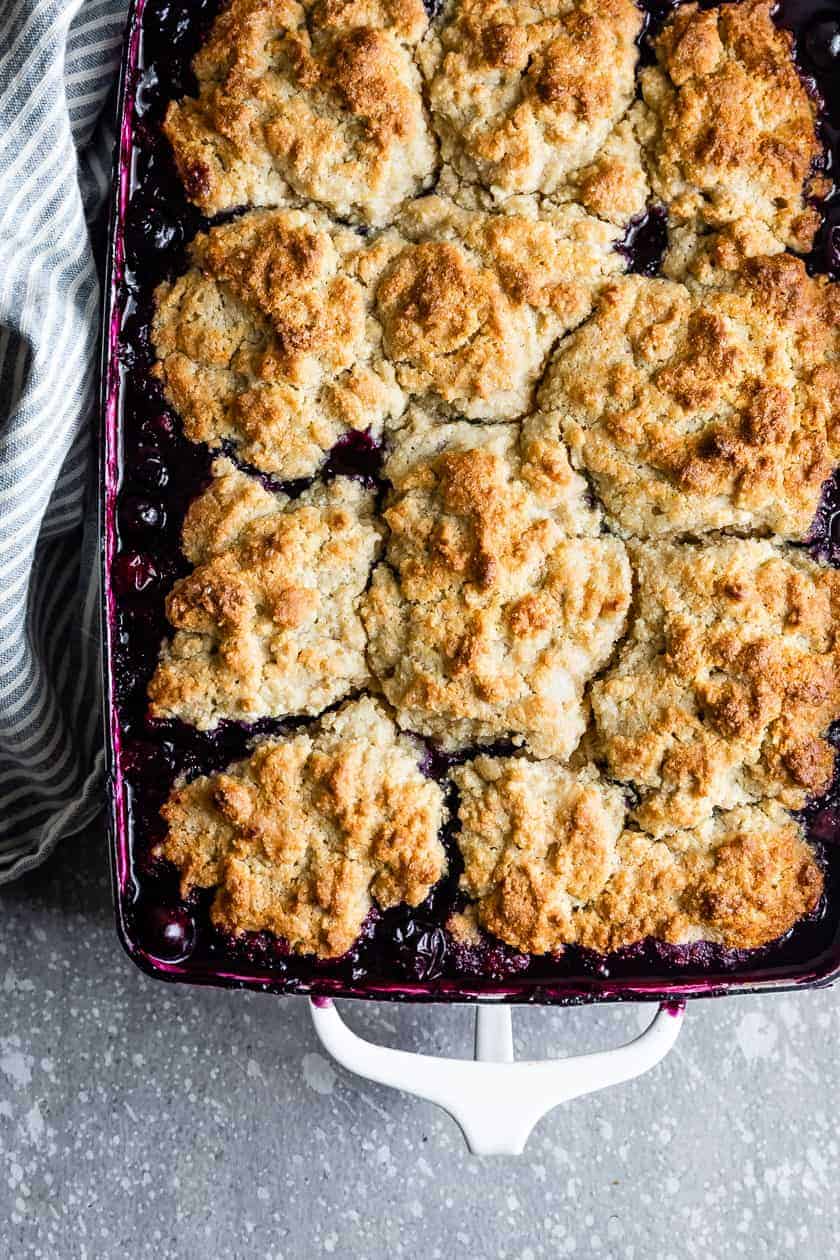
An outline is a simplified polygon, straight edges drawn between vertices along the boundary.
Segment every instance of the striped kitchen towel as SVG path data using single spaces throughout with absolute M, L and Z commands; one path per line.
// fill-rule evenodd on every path
M 62 836 L 79 831 L 99 808 L 102 767 L 98 675 L 97 582 L 93 467 L 100 285 L 91 234 L 104 202 L 110 171 L 110 138 L 102 117 L 118 63 L 126 0 L 0 0 L 0 882 L 9 880 L 42 860 Z

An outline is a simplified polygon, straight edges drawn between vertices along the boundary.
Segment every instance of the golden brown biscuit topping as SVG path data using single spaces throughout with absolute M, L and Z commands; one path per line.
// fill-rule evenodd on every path
M 579 912 L 576 921 L 576 944 L 602 952 L 619 949 L 650 936 L 676 945 L 704 939 L 731 949 L 752 949 L 770 943 L 789 931 L 800 918 L 816 909 L 823 891 L 823 875 L 798 823 L 777 804 L 769 802 L 760 807 L 743 807 L 715 815 L 693 830 L 674 833 L 658 841 L 636 831 L 625 831 L 616 847 L 616 869 L 600 896 Z
M 477 903 L 479 922 L 486 929 L 515 948 L 534 953 L 553 952 L 575 938 L 575 913 L 578 907 L 594 899 L 606 885 L 616 866 L 616 844 L 625 819 L 622 791 L 603 782 L 592 767 L 574 774 L 553 760 L 535 762 L 521 757 L 501 758 L 482 756 L 451 772 L 459 791 L 459 846 L 465 863 L 461 886 Z
M 728 540 L 694 544 L 642 544 L 631 546 L 637 586 L 631 629 L 611 670 L 593 685 L 591 695 L 600 749 L 611 777 L 633 786 L 641 796 L 632 816 L 644 829 L 656 834 L 696 825 L 715 810 L 774 797 L 794 810 L 829 787 L 834 767 L 834 751 L 824 737 L 831 722 L 840 716 L 840 572 L 818 565 L 799 552 L 759 540 Z
M 424 115 L 419 73 L 409 52 L 427 26 L 422 0 L 393 0 L 393 4 L 335 0 L 233 0 L 215 21 L 210 37 L 193 61 L 200 95 L 170 105 L 164 125 L 188 194 L 208 215 L 246 205 L 278 206 L 300 198 L 320 203 L 338 217 L 383 224 L 405 198 L 416 195 L 433 177 L 438 155 Z
M 347 478 L 312 488 L 294 500 L 267 491 L 222 459 L 214 465 L 215 482 L 191 506 L 184 525 L 183 550 L 197 567 L 173 586 L 165 607 L 176 634 L 162 649 L 160 662 L 148 688 L 153 717 L 177 717 L 202 729 L 212 729 L 223 719 L 252 721 L 265 716 L 315 714 L 369 681 L 359 606 L 380 544 L 372 493 Z
M 540 193 L 566 199 L 577 177 L 600 186 L 596 196 L 603 216 L 621 221 L 642 210 L 646 193 L 637 146 L 630 130 L 624 133 L 615 154 L 606 154 L 611 132 L 633 100 L 642 13 L 630 0 L 465 0 L 450 0 L 419 53 L 429 84 L 430 103 L 444 158 L 464 181 L 479 183 L 500 199 L 518 193 Z M 600 156 L 600 167 L 586 170 Z
M 641 537 L 730 527 L 802 540 L 811 526 L 822 488 L 840 454 L 840 430 L 837 420 L 840 391 L 840 299 L 835 285 L 808 276 L 801 260 L 784 254 L 747 260 L 738 272 L 718 272 L 719 288 L 632 276 L 611 284 L 590 320 L 561 343 L 540 393 L 540 405 L 554 416 L 578 462 L 592 475 L 607 511 L 624 531 Z
M 623 269 L 623 260 L 615 249 L 617 232 L 573 206 L 542 210 L 533 199 L 517 198 L 508 202 L 503 215 L 465 209 L 447 197 L 433 196 L 414 202 L 399 220 L 400 232 L 414 242 L 395 255 L 377 289 L 376 311 L 382 323 L 384 355 L 394 364 L 401 388 L 418 399 L 467 417 L 493 420 L 515 418 L 530 409 L 535 386 L 553 342 L 588 315 L 595 294 L 609 276 Z
M 225 771 L 175 788 L 162 811 L 169 831 L 159 853 L 178 868 L 185 893 L 196 887 L 216 889 L 212 910 L 213 922 L 233 933 L 270 930 L 286 940 L 295 952 L 335 958 L 352 946 L 373 903 L 383 909 L 403 902 L 417 906 L 445 872 L 445 852 L 437 836 L 445 815 L 442 790 L 419 773 L 418 750 L 373 701 L 363 698 L 322 719 L 317 725 L 280 740 L 259 742 L 248 760 Z
M 383 513 L 389 532 L 385 563 L 376 568 L 364 608 L 371 668 L 404 727 L 433 736 L 447 749 L 512 737 L 542 756 L 571 754 L 585 727 L 584 683 L 605 663 L 623 627 L 630 596 L 630 573 L 624 549 L 617 539 L 590 536 L 597 519 L 586 501 L 585 484 L 570 468 L 563 446 L 547 439 L 538 421 L 512 426 L 435 425 L 417 415 L 384 469 L 393 486 Z
M 255 212 L 197 237 L 190 248 L 192 267 L 181 277 L 158 287 L 152 336 L 166 395 L 181 415 L 187 438 L 217 448 L 225 441 L 234 443 L 242 459 L 285 480 L 315 473 L 336 441 L 349 430 L 368 430 L 380 435 L 386 417 L 399 415 L 406 403 L 391 365 L 381 358 L 381 332 L 372 312 L 376 280 L 400 242 L 387 235 L 368 245 L 356 234 L 311 211 Z
M 792 36 L 775 25 L 773 0 L 745 0 L 708 9 L 693 3 L 680 5 L 655 41 L 657 64 L 640 72 L 643 104 L 636 112 L 654 194 L 667 204 L 671 219 L 716 228 L 743 218 L 766 224 L 782 244 L 804 252 L 811 246 L 820 216 L 807 199 L 828 192 L 827 181 L 811 176 L 822 151 L 816 132 L 817 106 L 798 74 L 792 58 Z
M 534 953 L 558 952 L 571 943 L 606 953 L 654 937 L 677 945 L 703 939 L 731 948 L 754 948 L 780 937 L 804 914 L 814 910 L 822 893 L 822 874 L 798 824 L 775 802 L 719 813 L 694 829 L 672 833 L 658 841 L 633 829 L 622 831 L 624 808 L 620 790 L 602 781 L 592 767 L 573 773 L 555 762 L 482 756 L 451 773 L 459 792 L 459 843 L 465 866 L 461 885 L 475 901 L 480 926 L 518 950 Z

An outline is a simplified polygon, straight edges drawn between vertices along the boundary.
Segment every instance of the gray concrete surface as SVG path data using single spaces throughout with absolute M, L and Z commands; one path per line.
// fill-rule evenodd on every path
M 434 1108 L 337 1072 L 318 1052 L 304 1001 L 165 986 L 138 973 L 121 952 L 113 932 L 103 839 L 98 829 L 64 846 L 44 869 L 0 894 L 0 1257 L 119 1260 L 307 1260 L 311 1257 L 535 1260 L 539 1257 L 611 1257 L 628 1260 L 839 1255 L 837 1112 L 840 995 L 831 992 L 695 1003 L 677 1048 L 661 1067 L 635 1083 L 567 1105 L 543 1121 L 520 1160 L 470 1158 L 453 1123 Z M 648 1011 L 636 1008 L 517 1012 L 518 1053 L 554 1054 L 618 1043 L 643 1024 Z M 468 1051 L 472 1015 L 463 1009 L 380 1007 L 353 1007 L 349 1017 L 357 1028 L 390 1044 L 445 1054 Z

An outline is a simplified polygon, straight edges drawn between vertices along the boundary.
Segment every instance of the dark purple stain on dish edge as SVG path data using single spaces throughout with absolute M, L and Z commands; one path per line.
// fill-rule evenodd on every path
M 574 948 L 554 957 L 532 958 L 486 937 L 471 945 L 456 943 L 444 926 L 452 912 L 463 908 L 455 821 L 445 829 L 450 871 L 420 907 L 371 912 L 355 947 L 341 959 L 325 962 L 292 956 L 284 943 L 263 932 L 234 942 L 211 927 L 207 891 L 181 901 L 174 871 L 151 853 L 164 833 L 159 810 L 175 778 L 213 771 L 245 755 L 255 736 L 278 734 L 306 722 L 269 720 L 249 727 L 231 722 L 206 735 L 178 723 L 153 722 L 147 717 L 145 692 L 166 627 L 163 602 L 175 579 L 188 569 L 176 547 L 186 506 L 209 478 L 212 455 L 186 441 L 149 370 L 153 360 L 148 334 L 155 285 L 183 269 L 188 241 L 209 223 L 187 202 L 159 129 L 167 101 L 195 89 L 189 63 L 218 7 L 218 0 L 147 0 L 142 21 L 143 37 L 133 87 L 135 107 L 131 189 L 125 224 L 125 265 L 119 288 L 122 458 L 117 520 L 119 550 L 110 574 L 117 607 L 114 670 L 128 806 L 131 867 L 123 892 L 123 919 L 138 956 L 172 977 L 299 990 L 391 996 L 470 998 L 487 991 L 515 998 L 581 1000 L 593 992 L 653 992 L 670 985 L 707 993 L 735 978 L 744 983 L 786 973 L 825 954 L 837 932 L 824 906 L 836 904 L 840 833 L 840 783 L 801 815 L 826 865 L 826 897 L 817 912 L 774 945 L 746 954 L 702 944 L 675 948 L 651 940 L 607 957 Z M 840 0 L 832 7 L 807 1 L 782 5 L 776 20 L 795 31 L 797 60 L 825 103 L 823 134 L 829 148 L 828 173 L 837 169 L 840 115 Z M 654 206 L 631 227 L 622 247 L 634 272 L 656 274 L 668 230 L 663 209 Z M 350 475 L 378 485 L 382 449 L 365 433 L 344 438 L 328 457 L 326 476 Z M 811 538 L 812 549 L 831 563 L 840 565 L 840 483 L 829 484 Z M 840 277 L 840 207 L 831 196 L 826 202 L 826 222 L 808 265 L 813 271 Z M 440 781 L 454 759 L 429 747 L 423 771 Z M 651 3 L 642 48 L 675 5 Z M 309 482 L 279 484 L 263 477 L 268 488 L 297 495 Z

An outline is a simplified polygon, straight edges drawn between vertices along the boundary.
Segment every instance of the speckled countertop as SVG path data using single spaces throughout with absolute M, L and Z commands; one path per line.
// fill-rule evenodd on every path
M 103 834 L 98 827 L 64 846 L 44 869 L 0 893 L 0 989 L 0 1257 L 54 1260 L 252 1260 L 447 1258 L 615 1257 L 624 1260 L 837 1255 L 840 995 L 829 991 L 694 1004 L 677 1048 L 661 1066 L 635 1083 L 568 1104 L 541 1122 L 521 1159 L 468 1157 L 455 1124 L 432 1107 L 337 1072 L 318 1051 L 304 1000 L 169 987 L 146 978 L 124 957 L 113 931 Z M 516 1012 L 518 1051 L 537 1057 L 624 1041 L 650 1018 L 646 1007 Z M 386 1043 L 437 1053 L 469 1053 L 472 1015 L 465 1009 L 376 1007 L 349 1009 L 354 1027 Z

